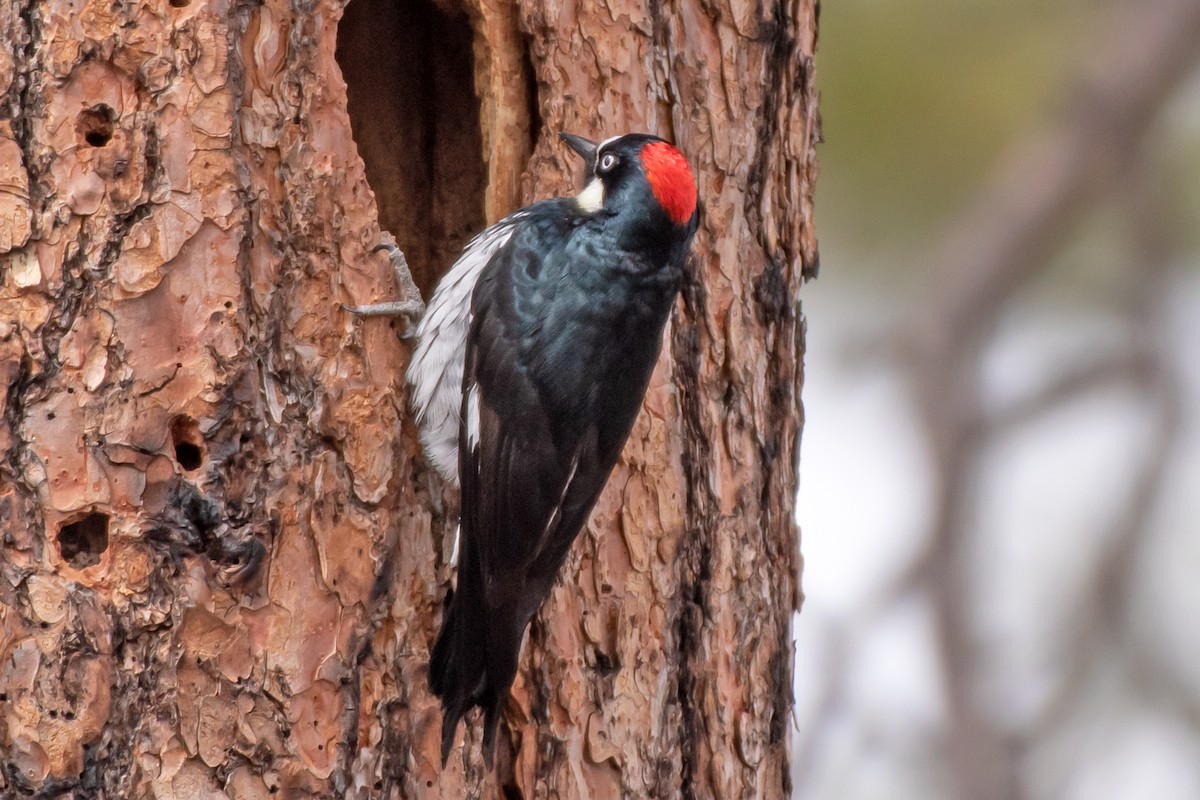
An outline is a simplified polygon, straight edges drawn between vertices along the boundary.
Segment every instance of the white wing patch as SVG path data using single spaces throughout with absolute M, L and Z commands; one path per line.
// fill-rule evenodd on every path
M 467 392 L 466 411 L 466 432 L 468 449 L 473 451 L 479 445 L 480 430 L 479 390 L 477 384 L 472 384 Z
M 580 455 L 577 449 L 572 461 L 569 473 L 561 491 L 559 500 L 548 519 L 545 525 L 540 539 L 539 548 L 545 543 L 551 532 L 558 523 L 561 518 L 562 505 L 572 485 L 580 460 Z
M 462 255 L 440 282 L 417 329 L 418 342 L 407 371 L 407 379 L 412 388 L 412 401 L 423 447 L 432 464 L 444 478 L 458 486 L 458 448 L 464 364 L 467 337 L 471 321 L 471 298 L 480 274 L 495 252 L 507 242 L 513 233 L 514 223 L 525 215 L 517 212 L 482 232 L 468 244 Z M 478 421 L 474 438 L 478 440 Z

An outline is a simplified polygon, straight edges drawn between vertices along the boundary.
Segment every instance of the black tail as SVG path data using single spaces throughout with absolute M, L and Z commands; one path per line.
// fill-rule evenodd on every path
M 515 675 L 524 627 L 516 618 L 516 608 L 489 609 L 483 600 L 482 580 L 468 547 L 464 546 L 459 565 L 458 585 L 452 597 L 431 655 L 429 680 L 432 692 L 440 698 L 443 711 L 441 753 L 443 767 L 452 748 L 459 721 L 472 707 L 479 706 L 484 710 L 483 754 L 487 765 L 491 766 L 498 723 Z
M 478 615 L 465 613 L 462 604 L 463 595 L 459 591 L 451 600 L 431 655 L 429 680 L 433 693 L 441 699 L 443 714 L 441 755 L 443 767 L 452 748 L 459 720 L 476 704 L 475 690 L 486 682 L 482 633 L 473 622 L 479 619 Z

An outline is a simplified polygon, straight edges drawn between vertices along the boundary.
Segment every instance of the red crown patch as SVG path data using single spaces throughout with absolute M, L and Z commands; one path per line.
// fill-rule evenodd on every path
M 643 168 L 655 198 L 675 224 L 686 225 L 696 210 L 697 192 L 694 176 L 686 160 L 677 148 L 667 142 L 655 141 L 642 146 L 640 156 Z

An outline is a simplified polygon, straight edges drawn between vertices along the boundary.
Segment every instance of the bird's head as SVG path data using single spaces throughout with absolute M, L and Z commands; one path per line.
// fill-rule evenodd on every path
M 684 156 L 675 146 L 658 137 L 645 134 L 630 134 L 611 138 L 599 144 L 574 134 L 561 133 L 561 138 L 584 160 L 586 187 L 576 198 L 582 210 L 591 214 L 604 210 L 615 215 L 623 211 L 649 214 L 654 222 L 689 231 L 694 227 L 697 208 L 697 191 L 694 176 Z

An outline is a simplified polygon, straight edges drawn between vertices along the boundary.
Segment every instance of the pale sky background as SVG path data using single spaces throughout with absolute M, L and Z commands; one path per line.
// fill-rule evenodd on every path
M 920 261 L 1008 144 L 1058 112 L 1112 2 L 846 0 L 823 5 L 818 67 L 825 135 L 816 200 L 822 276 L 800 292 L 808 333 L 799 508 L 807 601 L 796 623 L 796 797 L 823 800 L 933 800 L 958 797 L 945 754 L 945 698 L 931 606 L 925 592 L 890 593 L 927 539 L 933 475 L 907 372 L 886 347 L 919 318 L 929 276 Z M 1027 798 L 1195 800 L 1200 797 L 1200 387 L 1200 243 L 1194 221 L 1200 212 L 1200 72 L 1173 96 L 1151 140 L 1153 176 L 1169 211 L 1174 250 L 1170 296 L 1162 311 L 1162 346 L 1179 377 L 1182 425 L 1142 540 L 1133 557 L 1128 631 L 1100 647 L 1082 675 L 1064 675 L 1065 649 L 1078 645 L 1076 608 L 1129 494 L 1133 470 L 1146 453 L 1155 418 L 1137 389 L 1116 387 L 1090 393 L 1039 417 L 988 447 L 979 479 L 980 500 L 973 513 L 970 611 L 983 666 L 974 676 L 977 704 L 1024 749 L 1021 784 Z M 1140 269 L 1123 241 L 1118 213 L 1102 203 L 1075 224 L 1070 245 L 1006 315 L 984 365 L 988 401 L 999 406 L 1131 334 L 1116 308 L 1130 270 Z M 1171 677 L 1169 690 L 1146 681 L 1142 660 Z M 1063 694 L 1071 698 L 1054 725 L 1038 726 Z

